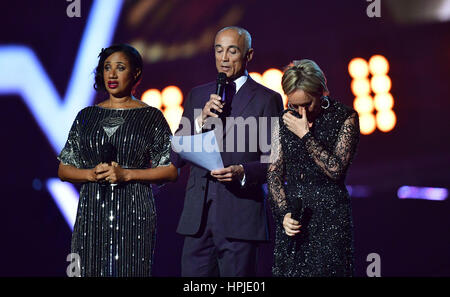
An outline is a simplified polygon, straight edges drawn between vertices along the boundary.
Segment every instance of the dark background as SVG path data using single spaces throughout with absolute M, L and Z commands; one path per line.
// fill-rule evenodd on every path
M 377 131 L 369 135 L 362 135 L 357 155 L 348 175 L 347 184 L 366 186 L 368 195 L 362 198 L 354 197 L 352 201 L 354 221 L 356 276 L 366 276 L 366 256 L 373 252 L 381 255 L 381 276 L 450 276 L 450 234 L 449 201 L 401 200 L 397 197 L 398 187 L 405 185 L 449 188 L 450 143 L 449 139 L 450 23 L 420 17 L 425 4 L 439 1 L 398 1 L 396 6 L 381 0 L 381 18 L 369 18 L 366 13 L 368 2 L 363 0 L 341 1 L 326 0 L 314 1 L 258 1 L 254 0 L 226 1 L 173 0 L 151 1 L 154 7 L 138 19 L 134 14 L 144 0 L 124 2 L 113 43 L 144 43 L 148 45 L 159 43 L 176 52 L 176 48 L 190 41 L 199 43 L 202 36 L 204 47 L 188 57 L 179 56 L 146 62 L 139 94 L 150 88 L 162 89 L 169 85 L 179 86 L 185 97 L 192 87 L 216 79 L 212 48 L 214 33 L 224 25 L 240 25 L 252 33 L 255 56 L 248 69 L 261 73 L 272 67 L 281 69 L 294 59 L 309 58 L 317 62 L 328 78 L 328 85 L 333 97 L 351 106 L 354 98 L 350 88 L 351 78 L 346 67 L 353 57 L 369 58 L 375 54 L 383 54 L 389 60 L 397 124 L 389 134 Z M 35 185 L 57 176 L 58 163 L 54 151 L 19 94 L 1 95 L 0 124 L 2 142 L 0 153 L 2 157 L 0 197 L 0 276 L 65 276 L 71 236 L 71 231 L 46 188 Z M 59 1 L 9 1 L 0 22 L 0 45 L 15 44 L 28 46 L 35 52 L 60 94 L 64 96 L 92 1 L 81 1 L 81 18 L 67 18 L 66 9 L 69 2 Z M 167 185 L 158 191 L 156 197 L 158 221 L 154 269 L 154 276 L 179 276 L 182 239 L 175 231 L 183 203 L 184 191 L 188 170 L 183 168 L 181 178 L 173 185 Z M 272 259 L 271 243 L 261 248 L 259 274 L 269 276 Z M 97 95 L 96 102 L 106 98 Z

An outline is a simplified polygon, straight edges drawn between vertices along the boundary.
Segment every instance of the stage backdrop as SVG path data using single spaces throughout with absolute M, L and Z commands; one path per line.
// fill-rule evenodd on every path
M 114 43 L 130 43 L 138 49 L 144 58 L 143 80 L 138 89 L 139 98 L 147 93 L 147 99 L 158 105 L 158 96 L 176 99 L 173 106 L 160 106 L 166 116 L 175 126 L 181 103 L 192 87 L 214 80 L 216 76 L 213 54 L 213 40 L 216 31 L 224 26 L 237 25 L 249 30 L 253 38 L 254 58 L 247 68 L 256 77 L 260 74 L 264 83 L 279 90 L 279 70 L 293 60 L 308 58 L 317 62 L 326 74 L 332 97 L 350 106 L 355 106 L 363 117 L 361 141 L 347 180 L 352 199 L 354 223 L 356 276 L 367 276 L 366 269 L 373 260 L 369 255 L 379 255 L 382 276 L 450 276 L 450 228 L 448 191 L 450 184 L 448 169 L 450 164 L 449 117 L 450 40 L 449 1 L 344 1 L 322 0 L 318 1 L 194 0 L 161 0 L 33 1 L 11 1 L 3 7 L 0 40 L 0 116 L 2 169 L 0 175 L 0 223 L 1 253 L 0 276 L 65 276 L 78 188 L 57 179 L 57 155 L 64 144 L 71 124 L 80 108 L 105 100 L 105 94 L 96 94 L 93 89 L 93 71 L 100 49 Z M 178 181 L 155 189 L 158 220 L 154 268 L 154 276 L 179 276 L 183 237 L 175 233 L 183 202 L 188 169 L 184 168 Z M 261 245 L 258 270 L 260 276 L 271 276 L 272 244 Z M 375 83 L 376 71 L 368 70 L 374 56 L 381 57 L 381 83 Z M 376 105 L 377 94 L 390 94 L 386 104 Z M 350 61 L 355 61 L 357 76 L 352 76 Z M 355 104 L 357 96 L 366 98 Z

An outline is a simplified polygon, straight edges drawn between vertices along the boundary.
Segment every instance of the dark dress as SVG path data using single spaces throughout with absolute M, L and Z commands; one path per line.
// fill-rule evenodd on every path
M 108 184 L 102 184 L 95 182 L 86 182 L 81 185 L 77 214 L 72 239 L 71 252 L 79 254 L 81 265 L 81 276 L 150 276 L 155 239 L 156 212 L 150 183 L 132 181 L 119 184 L 113 188 Z M 101 150 L 103 143 L 110 142 L 117 150 L 116 162 L 123 168 L 140 169 L 169 165 L 170 141 L 171 132 L 165 119 L 158 109 L 151 107 L 124 109 L 110 109 L 97 106 L 91 106 L 85 108 L 78 113 L 69 133 L 68 139 L 58 158 L 64 164 L 69 164 L 82 169 L 90 169 L 101 163 Z
M 305 276 L 353 276 L 353 231 L 350 198 L 344 183 L 347 169 L 355 153 L 359 137 L 359 123 L 357 113 L 353 110 L 338 102 L 330 99 L 330 105 L 315 119 L 312 129 L 301 139 L 286 128 L 280 115 L 279 125 L 274 132 L 272 153 L 268 176 L 269 197 L 276 227 L 273 275 L 298 277 Z M 286 235 L 282 224 L 284 216 L 289 212 L 300 219 L 301 232 L 292 237 Z

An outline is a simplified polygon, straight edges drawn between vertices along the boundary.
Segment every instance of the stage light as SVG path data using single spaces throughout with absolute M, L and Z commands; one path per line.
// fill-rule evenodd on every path
M 370 187 L 361 185 L 356 185 L 350 186 L 352 185 L 348 185 L 346 186 L 348 193 L 349 191 L 349 195 L 354 198 L 365 198 L 370 197 L 371 193 Z
M 161 93 L 163 106 L 166 108 L 176 107 L 181 105 L 183 100 L 183 95 L 181 91 L 178 87 L 174 86 L 169 86 L 165 88 L 164 88 Z
M 442 201 L 448 198 L 448 190 L 445 188 L 423 187 L 407 186 L 402 186 L 397 190 L 397 195 L 399 199 L 421 199 L 438 201 Z
M 254 80 L 273 90 L 274 91 L 278 92 L 281 96 L 283 101 L 283 104 L 286 109 L 287 105 L 287 97 L 284 93 L 282 89 L 281 80 L 282 80 L 283 72 L 278 69 L 274 68 L 271 68 L 267 70 L 261 75 L 259 73 L 253 72 L 251 74 L 252 78 L 256 77 L 255 78 Z
M 166 108 L 163 113 L 167 121 L 172 132 L 173 133 L 175 132 L 179 125 L 183 112 L 183 108 L 180 106 L 174 106 L 170 108 Z
M 168 86 L 161 91 L 154 89 L 150 89 L 143 93 L 141 100 L 154 107 L 162 111 L 165 118 L 168 123 L 173 134 L 178 127 L 180 121 L 182 116 L 183 110 L 182 106 L 183 99 L 183 95 L 180 89 L 176 86 Z
M 72 231 L 75 223 L 76 218 L 77 208 L 79 198 L 79 194 L 75 187 L 71 183 L 63 182 L 57 178 L 49 178 L 46 183 L 47 188 L 66 221 Z
M 288 108 L 287 107 L 288 100 L 287 95 L 285 95 L 282 91 L 281 95 L 283 102 L 283 103 L 284 108 Z
M 21 45 L 0 45 L 0 95 L 7 94 L 17 94 L 22 99 L 51 145 L 55 152 L 59 153 L 64 146 L 70 128 L 79 110 L 93 103 L 95 91 L 92 87 L 93 76 L 92 71 L 98 63 L 97 53 L 103 48 L 110 44 L 120 12 L 123 1 L 98 0 L 93 3 L 79 47 L 64 96 L 60 95 L 35 52 L 31 48 Z
M 367 96 L 357 97 L 355 98 L 354 103 L 354 109 L 360 114 L 368 113 L 372 113 L 372 112 L 374 108 L 374 104 L 372 99 L 370 96 L 366 95 Z
M 90 11 L 73 66 L 71 75 L 63 99 L 59 94 L 39 59 L 31 48 L 23 45 L 0 45 L 0 95 L 7 94 L 18 94 L 26 105 L 55 152 L 59 153 L 64 146 L 72 122 L 79 110 L 92 104 L 95 92 L 92 87 L 92 72 L 98 61 L 96 53 L 110 44 L 120 13 L 123 2 L 122 0 L 98 0 L 92 3 Z M 72 229 L 72 224 L 67 218 L 76 212 L 77 203 L 71 203 L 68 195 L 55 196 L 55 192 L 50 189 L 50 183 L 46 186 Z M 70 184 L 66 183 L 69 192 L 78 196 L 76 189 Z M 65 200 L 69 202 L 67 207 L 61 207 Z
M 388 73 L 389 69 L 389 64 L 387 60 L 384 56 L 380 55 L 375 55 L 370 58 L 369 63 L 369 67 L 371 74 L 375 76 L 378 75 L 385 75 Z
M 283 74 L 280 70 L 273 68 L 267 70 L 262 74 L 263 84 L 267 87 L 280 93 L 282 93 L 282 89 L 281 82 Z
M 375 95 L 374 102 L 375 109 L 378 111 L 387 110 L 388 110 L 392 109 L 394 104 L 394 100 L 391 94 L 389 93 L 383 93 Z
M 373 133 L 376 128 L 376 124 L 375 117 L 372 113 L 365 113 L 363 114 L 359 114 L 360 133 L 366 135 Z
M 369 95 L 370 93 L 370 85 L 369 80 L 365 78 L 360 78 L 362 79 L 354 79 L 351 84 L 351 88 L 353 93 L 356 97 L 360 97 Z
M 348 67 L 349 74 L 353 78 L 351 84 L 351 89 L 355 97 L 353 106 L 360 116 L 360 128 L 361 134 L 369 135 L 377 128 L 385 133 L 392 130 L 396 123 L 396 118 L 395 114 L 392 110 L 394 103 L 394 99 L 389 92 L 392 85 L 391 79 L 387 74 L 389 70 L 389 64 L 386 58 L 380 55 L 373 55 L 370 59 L 368 64 L 363 58 L 355 58 L 350 61 Z M 378 112 L 376 118 L 372 114 L 374 107 Z M 372 76 L 369 83 L 369 74 L 373 75 Z
M 154 107 L 158 109 L 161 109 L 162 105 L 162 96 L 160 91 L 156 89 L 149 89 L 142 94 L 141 100 L 147 104 Z
M 261 74 L 260 74 L 256 72 L 253 72 L 249 73 L 249 74 L 252 79 L 258 83 L 265 85 L 264 84 L 263 79 Z
M 381 93 L 387 93 L 390 91 L 391 87 L 391 82 L 390 78 L 386 75 L 376 75 L 372 77 L 371 82 L 371 87 L 374 93 L 378 94 Z
M 364 59 L 360 58 L 355 58 L 350 61 L 348 68 L 349 74 L 350 74 L 352 78 L 357 79 L 365 78 L 367 77 L 369 73 L 369 69 L 368 64 Z
M 382 110 L 377 113 L 376 118 L 376 123 L 379 130 L 383 132 L 387 132 L 391 131 L 394 127 L 396 123 L 396 118 L 395 113 L 391 110 Z

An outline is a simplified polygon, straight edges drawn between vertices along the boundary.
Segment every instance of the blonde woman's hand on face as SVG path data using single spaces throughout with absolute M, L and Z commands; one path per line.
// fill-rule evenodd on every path
M 309 123 L 307 118 L 306 109 L 305 107 L 299 106 L 298 109 L 299 114 L 303 117 L 299 118 L 297 117 L 290 112 L 286 112 L 283 116 L 283 121 L 287 128 L 296 135 L 300 138 L 301 138 L 308 133 L 310 128 L 312 127 L 312 123 Z
M 293 219 L 292 220 L 291 213 L 287 213 L 284 217 L 283 221 L 283 225 L 286 235 L 291 236 L 295 236 L 296 234 L 301 232 L 300 230 L 301 226 L 298 221 L 297 221 Z

